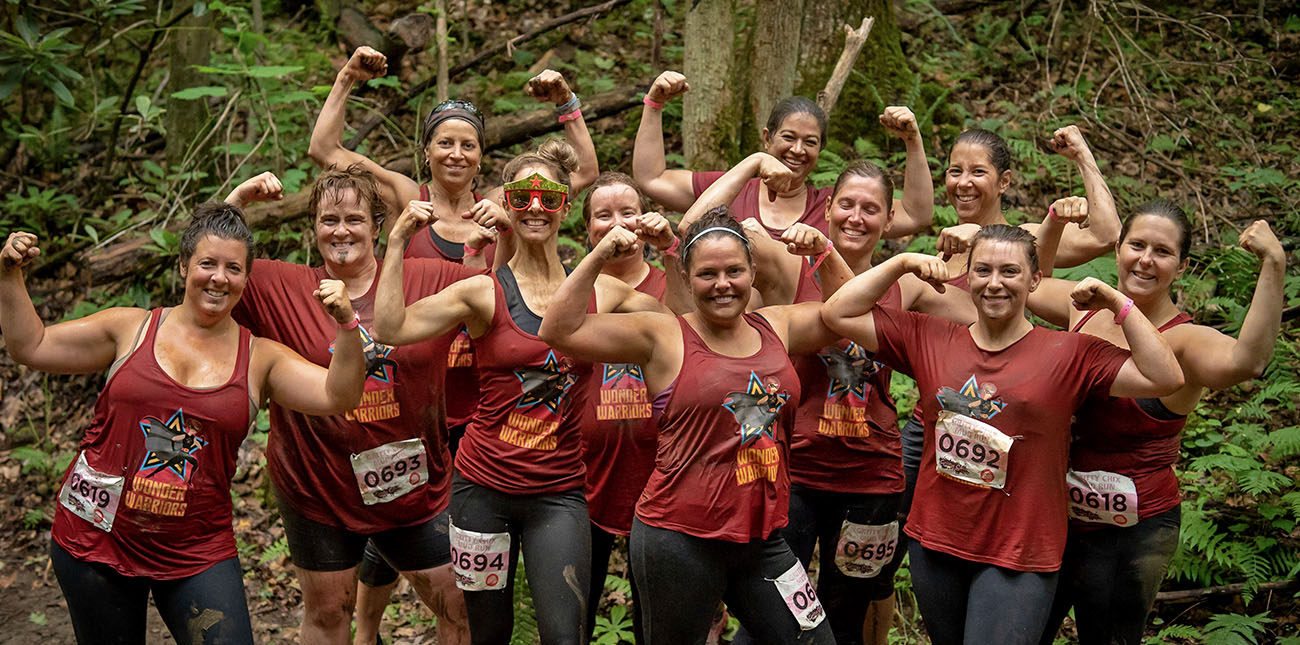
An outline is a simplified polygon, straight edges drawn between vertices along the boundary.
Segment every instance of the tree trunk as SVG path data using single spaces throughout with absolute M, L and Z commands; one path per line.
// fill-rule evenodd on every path
M 804 45 L 800 48 L 795 93 L 813 99 L 824 87 L 844 46 L 843 24 L 857 28 L 865 16 L 874 16 L 875 22 L 850 76 L 830 117 L 829 140 L 850 146 L 854 139 L 864 133 L 864 121 L 868 132 L 881 132 L 875 118 L 886 106 L 906 102 L 916 80 L 901 50 L 900 32 L 894 13 L 892 2 L 888 0 L 839 0 L 809 3 L 804 16 L 802 31 Z
M 207 12 L 202 17 L 185 16 L 169 34 L 165 53 L 169 68 L 169 87 L 174 91 L 209 84 L 207 75 L 194 70 L 192 66 L 209 64 L 208 58 L 212 45 L 213 12 Z M 167 134 L 165 154 L 168 168 L 180 165 L 188 149 L 198 138 L 199 133 L 207 126 L 210 116 L 206 101 L 170 99 L 163 117 L 163 124 Z
M 692 89 L 684 95 L 682 126 L 684 152 L 688 168 L 715 170 L 729 167 L 738 150 L 738 118 L 742 113 L 744 91 L 737 91 L 733 83 L 734 59 L 733 0 L 701 0 L 687 13 L 684 42 L 691 44 L 685 49 L 684 71 Z
M 805 4 L 804 0 L 757 0 L 754 32 L 748 88 L 748 117 L 742 133 L 742 149 L 748 150 L 760 147 L 759 134 L 765 126 L 772 107 L 780 100 L 793 95 L 799 59 L 787 53 L 799 51 L 801 39 L 801 25 Z

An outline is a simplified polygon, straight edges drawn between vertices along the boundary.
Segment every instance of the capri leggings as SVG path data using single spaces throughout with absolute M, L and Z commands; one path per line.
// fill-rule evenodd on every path
M 471 638 L 474 645 L 510 643 L 514 619 L 513 591 L 517 562 L 521 549 L 536 611 L 541 642 L 550 645 L 577 645 L 585 642 L 588 591 L 590 583 L 590 524 L 584 492 L 581 488 L 559 493 L 539 495 L 512 495 L 470 482 L 456 475 L 452 482 L 451 522 L 458 529 L 483 533 L 508 533 L 510 537 L 509 570 L 505 589 L 465 591 Z
M 52 541 L 51 546 L 52 566 L 64 594 L 78 643 L 115 644 L 145 643 L 148 599 L 151 592 L 159 612 L 177 644 L 252 644 L 253 640 L 240 566 L 237 557 L 224 560 L 193 576 L 175 580 L 158 580 L 124 576 L 107 565 L 79 560 Z
M 1071 605 L 1075 607 L 1075 620 L 1081 644 L 1136 645 L 1142 643 L 1146 620 L 1172 557 L 1178 546 L 1181 509 L 1176 506 L 1169 510 L 1141 520 L 1131 527 L 1103 526 L 1070 532 L 1064 558 L 1059 589 L 1052 610 L 1052 616 L 1042 642 L 1050 644 Z
M 590 641 L 594 631 L 595 621 L 603 591 L 605 579 L 617 536 L 592 523 L 591 528 L 591 543 L 592 547 L 590 592 L 588 596 L 587 631 L 587 641 Z M 645 642 L 642 629 L 639 607 L 638 592 L 635 576 L 629 570 L 629 580 L 631 587 L 632 617 L 634 642 L 639 644 Z
M 1048 619 L 1059 572 L 1043 573 L 1019 572 L 983 563 L 974 562 L 929 549 L 912 540 L 909 545 L 910 567 L 915 593 L 925 626 L 933 645 L 961 645 L 965 643 L 997 643 L 1001 645 L 1028 645 L 1038 643 Z
M 718 604 L 722 600 L 758 643 L 775 645 L 790 643 L 835 643 L 829 623 L 824 619 L 812 629 L 802 630 L 775 581 L 794 567 L 802 568 L 784 540 L 778 536 L 742 543 L 700 538 L 675 531 L 648 526 L 636 518 L 633 525 L 630 544 L 633 573 L 640 587 L 640 610 L 647 643 L 651 645 L 697 645 L 705 642 Z

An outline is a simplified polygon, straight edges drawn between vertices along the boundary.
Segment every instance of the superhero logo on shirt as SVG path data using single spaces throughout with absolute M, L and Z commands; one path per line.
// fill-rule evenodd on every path
M 764 383 L 752 370 L 746 391 L 729 393 L 721 406 L 732 412 L 741 428 L 741 445 L 744 446 L 763 436 L 774 439 L 773 426 L 779 412 L 789 398 L 789 394 L 780 390 L 780 385 L 775 377 L 768 377 Z
M 998 414 L 1007 405 L 997 396 L 998 390 L 997 385 L 987 382 L 981 385 L 973 374 L 963 385 L 959 391 L 948 387 L 941 387 L 937 395 L 943 409 L 976 419 L 989 420 Z
M 878 372 L 884 365 L 869 358 L 865 349 L 851 341 L 844 351 L 832 346 L 817 355 L 825 366 L 827 375 L 830 380 L 827 399 L 846 393 L 854 395 L 860 399 L 866 399 L 866 387 L 868 380 Z
M 570 373 L 567 359 L 563 364 L 556 357 L 554 351 L 550 351 L 542 366 L 513 371 L 521 383 L 521 393 L 516 408 L 532 409 L 542 405 L 553 414 L 559 414 L 559 408 L 565 395 L 576 380 L 576 376 Z
M 145 436 L 145 457 L 138 471 L 145 477 L 156 479 L 160 473 L 169 473 L 175 477 L 172 483 L 184 484 L 188 482 L 199 460 L 193 454 L 209 443 L 199 437 L 195 428 L 187 426 L 182 409 L 177 409 L 166 422 L 149 415 L 139 422 L 140 427 Z
M 366 379 L 373 379 L 385 383 L 391 383 L 393 379 L 393 371 L 397 364 L 394 360 L 387 358 L 393 352 L 393 347 L 375 341 L 370 332 L 363 325 L 357 327 L 362 336 L 363 352 L 366 363 Z M 336 349 L 332 341 L 328 350 L 332 355 Z
M 603 372 L 602 386 L 606 386 L 614 384 L 625 378 L 629 379 L 644 387 L 644 381 L 642 369 L 640 365 L 631 363 L 624 363 L 622 364 L 605 364 Z
M 637 364 L 603 364 L 602 379 L 595 410 L 596 418 L 600 421 L 613 421 L 652 418 L 652 409 L 644 381 L 642 367 Z

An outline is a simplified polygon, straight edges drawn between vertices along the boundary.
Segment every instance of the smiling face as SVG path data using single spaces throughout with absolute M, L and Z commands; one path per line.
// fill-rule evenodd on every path
M 634 232 L 637 218 L 641 213 L 641 199 L 635 189 L 625 184 L 615 183 L 598 187 L 587 196 L 587 206 L 590 217 L 588 224 L 588 241 L 593 248 L 617 225 Z M 642 243 L 638 242 L 638 251 Z
M 1180 259 L 1181 235 L 1179 228 L 1171 220 L 1155 215 L 1137 215 L 1129 226 L 1127 235 L 1116 246 L 1116 257 L 1119 290 L 1128 296 L 1140 301 L 1156 296 L 1167 294 L 1172 284 L 1188 266 L 1189 258 Z
M 552 212 L 542 208 L 541 200 L 537 198 L 528 200 L 528 208 L 516 210 L 507 203 L 505 209 L 510 218 L 510 224 L 521 237 L 517 239 L 535 242 L 543 242 L 556 236 L 560 230 L 560 225 L 569 214 L 569 203 L 567 199 L 558 211 Z M 555 181 L 555 174 L 542 164 L 530 164 L 520 168 L 509 181 L 518 181 L 535 173 L 551 181 Z
M 765 128 L 762 134 L 766 152 L 779 160 L 794 172 L 803 181 L 814 169 L 823 144 L 820 125 L 814 115 L 804 112 L 791 114 L 785 118 L 774 133 Z
M 1009 185 L 1011 178 L 1010 170 L 999 173 L 992 160 L 989 149 L 976 143 L 962 142 L 954 146 L 950 154 L 949 166 L 945 174 L 945 187 L 948 200 L 954 206 L 961 223 L 988 223 L 995 219 L 1001 208 L 1001 197 Z
M 713 233 L 691 245 L 688 265 L 685 270 L 699 316 L 716 321 L 730 321 L 742 315 L 748 303 L 753 279 L 753 269 L 741 239 L 728 233 Z
M 971 252 L 968 278 L 971 296 L 981 318 L 997 321 L 1005 320 L 1015 316 L 1023 317 L 1028 294 L 1036 289 L 1041 279 L 1041 273 L 1032 271 L 1028 254 L 1022 243 L 999 240 L 986 240 L 978 243 Z
M 359 198 L 355 190 L 351 188 L 343 188 L 331 194 L 322 195 L 314 225 L 318 248 L 326 264 L 335 267 L 342 267 L 360 262 L 374 262 L 374 246 L 380 232 L 370 211 L 369 205 Z
M 877 177 L 854 176 L 844 180 L 827 205 L 827 216 L 831 238 L 836 248 L 857 256 L 871 252 L 893 220 L 888 208 L 885 184 Z
M 451 118 L 438 125 L 425 151 L 431 173 L 435 180 L 445 184 L 467 184 L 477 175 L 482 154 L 474 126 L 461 118 Z
M 194 252 L 186 263 L 180 265 L 180 271 L 185 283 L 185 303 L 196 308 L 201 313 L 216 318 L 228 315 L 240 298 L 246 284 L 248 265 L 248 248 L 242 241 L 226 239 L 212 235 L 206 235 L 197 242 Z

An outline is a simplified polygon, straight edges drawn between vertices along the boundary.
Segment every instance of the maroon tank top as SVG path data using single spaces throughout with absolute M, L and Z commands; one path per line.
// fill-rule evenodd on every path
M 800 394 L 798 377 L 781 340 L 761 315 L 747 312 L 743 320 L 761 334 L 761 348 L 750 357 L 734 358 L 715 353 L 683 318 L 679 318 L 684 350 L 682 367 L 658 419 L 659 433 L 655 468 L 637 505 L 637 517 L 646 524 L 698 537 L 743 543 L 767 537 L 787 523 L 789 500 L 788 456 L 791 426 Z
M 481 398 L 454 460 L 458 473 L 471 482 L 510 494 L 547 494 L 583 487 L 584 470 L 577 410 L 583 405 L 583 388 L 593 369 L 590 363 L 576 362 L 549 347 L 535 335 L 522 330 L 512 317 L 501 274 L 493 274 L 495 305 L 493 318 L 485 333 L 474 341 L 478 361 Z M 588 313 L 595 313 L 595 294 L 589 300 Z
M 453 340 L 446 358 L 447 363 L 446 386 L 446 426 L 452 427 L 466 424 L 473 415 L 479 396 L 478 373 L 475 363 L 472 340 L 462 325 Z M 403 258 L 436 258 L 460 264 L 464 263 L 464 245 L 446 240 L 436 234 L 430 225 L 409 240 Z M 487 267 L 492 267 L 497 246 L 495 242 L 487 245 L 481 252 L 485 257 Z M 429 201 L 429 187 L 421 184 L 419 191 L 421 201 Z M 478 192 L 472 192 L 475 202 L 484 199 Z
M 797 409 L 790 455 L 791 482 L 817 490 L 867 494 L 885 494 L 902 492 L 904 488 L 901 441 L 895 404 L 888 390 L 893 370 L 873 360 L 873 355 L 847 339 L 843 339 L 815 354 L 795 357 L 793 361 L 799 376 L 803 397 Z M 901 310 L 901 288 L 894 282 L 879 301 L 877 306 Z
M 55 513 L 53 540 L 79 560 L 106 564 L 123 575 L 168 580 L 196 575 L 216 563 L 237 556 L 232 527 L 231 479 L 235 471 L 237 451 L 251 424 L 248 378 L 250 331 L 240 326 L 237 357 L 232 375 L 224 385 L 205 389 L 190 388 L 175 381 L 160 367 L 155 356 L 155 340 L 163 309 L 154 309 L 150 314 L 142 343 L 117 367 L 97 399 L 94 418 L 79 446 L 80 453 L 64 475 L 60 499 L 67 495 L 66 487 L 78 488 L 91 503 L 87 520 L 60 502 Z M 116 501 L 92 488 L 95 479 L 86 476 L 83 466 L 103 475 L 122 478 Z
M 1138 495 L 1138 518 L 1144 519 L 1176 507 L 1181 501 L 1174 465 L 1178 459 L 1181 447 L 1181 433 L 1187 417 L 1169 412 L 1158 399 L 1140 399 L 1093 396 L 1076 411 L 1070 455 L 1070 467 L 1077 472 L 1102 470 L 1127 476 L 1133 480 Z M 1189 314 L 1181 312 L 1159 328 L 1160 332 L 1191 321 Z M 1097 311 L 1089 311 L 1071 331 L 1077 332 Z M 1071 527 L 1094 528 L 1101 525 L 1072 520 Z
M 583 458 L 586 468 L 586 494 L 591 521 L 608 533 L 629 536 L 636 502 L 653 469 L 657 440 L 657 424 L 654 420 L 641 366 L 634 364 L 598 364 L 591 378 L 586 380 L 586 404 L 582 406 L 579 419 L 583 440 Z M 666 285 L 665 272 L 650 266 L 650 272 L 635 289 L 662 301 Z

